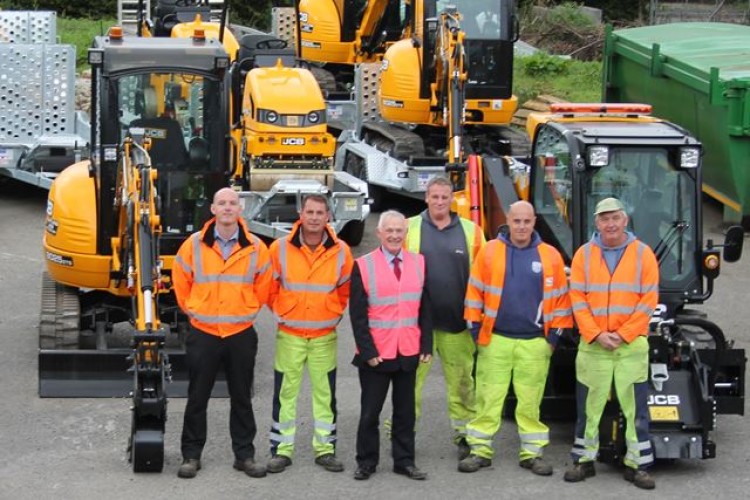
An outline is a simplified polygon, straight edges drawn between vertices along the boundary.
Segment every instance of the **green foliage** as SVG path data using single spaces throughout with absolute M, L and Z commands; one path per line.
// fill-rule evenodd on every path
M 562 73 L 567 65 L 567 61 L 561 58 L 550 55 L 543 51 L 539 51 L 532 55 L 521 59 L 521 63 L 522 69 L 528 76 L 536 78 L 543 78 L 557 74 Z
M 109 28 L 117 23 L 115 18 L 97 20 L 88 19 L 57 18 L 57 33 L 61 43 L 74 45 L 76 48 L 76 54 L 77 68 L 80 70 L 87 65 L 87 50 L 91 45 L 94 37 L 98 35 L 106 34 Z
M 521 104 L 541 94 L 549 94 L 573 102 L 601 102 L 601 63 L 596 61 L 590 62 L 562 59 L 542 52 L 538 52 L 532 56 L 516 57 L 514 63 L 514 93 Z
M 592 18 L 581 11 L 580 7 L 581 3 L 565 2 L 550 10 L 545 21 L 558 25 L 565 26 L 574 26 L 586 30 L 594 29 L 595 24 Z
M 43 10 L 56 11 L 58 15 L 62 17 L 91 18 L 105 17 L 110 18 L 116 16 L 117 10 L 117 0 L 100 0 L 96 1 L 86 0 L 0 0 L 0 8 L 7 10 Z
M 255 0 L 251 2 L 241 2 L 235 1 L 230 4 L 230 20 L 235 23 L 253 27 L 262 31 L 270 31 L 271 27 L 271 8 L 275 6 L 278 7 L 293 6 L 293 0 L 282 1 L 276 0 Z

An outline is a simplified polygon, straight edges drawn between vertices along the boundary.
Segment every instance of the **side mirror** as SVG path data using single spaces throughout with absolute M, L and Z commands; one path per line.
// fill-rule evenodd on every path
M 735 262 L 740 259 L 742 252 L 744 240 L 744 229 L 740 226 L 732 226 L 727 230 L 723 247 L 723 259 L 727 262 Z

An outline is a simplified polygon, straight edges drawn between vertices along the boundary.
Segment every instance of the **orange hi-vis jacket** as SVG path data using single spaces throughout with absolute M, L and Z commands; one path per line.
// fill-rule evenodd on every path
M 587 343 L 592 343 L 599 334 L 605 331 L 618 333 L 626 343 L 630 343 L 639 336 L 648 334 L 650 319 L 658 303 L 659 267 L 653 251 L 645 244 L 637 239 L 628 244 L 613 274 L 610 273 L 599 245 L 590 241 L 576 251 L 571 266 L 570 294 L 577 326 L 582 337 Z
M 273 275 L 269 297 L 269 305 L 277 320 L 279 329 L 287 333 L 306 338 L 316 338 L 330 333 L 340 322 L 348 302 L 350 291 L 350 282 L 353 260 L 349 247 L 335 236 L 334 232 L 326 227 L 327 238 L 314 251 L 302 243 L 301 223 L 297 221 L 289 235 L 272 243 L 270 249 L 271 264 Z
M 484 346 L 489 344 L 495 322 L 502 300 L 502 296 L 506 273 L 506 244 L 497 238 L 488 242 L 479 252 L 473 264 L 467 290 L 465 304 L 465 319 L 474 322 L 481 322 L 477 344 Z M 540 243 L 537 248 L 541 259 L 543 286 L 543 329 L 546 336 L 552 328 L 569 328 L 573 326 L 573 319 L 563 259 L 557 250 L 545 243 Z
M 401 278 L 397 279 L 380 247 L 366 255 L 357 259 L 364 289 L 368 297 L 368 316 L 370 332 L 379 356 L 385 360 L 397 359 L 398 355 L 411 356 L 420 354 L 421 331 L 419 324 L 420 305 L 425 281 L 424 256 L 402 249 L 403 266 Z
M 231 336 L 251 327 L 258 313 L 267 300 L 272 277 L 268 249 L 262 241 L 248 231 L 243 221 L 239 220 L 238 239 L 229 258 L 225 261 L 218 243 L 215 239 L 215 217 L 206 223 L 200 232 L 194 233 L 182 244 L 175 259 L 172 274 L 174 289 L 179 306 L 188 316 L 192 325 L 203 332 L 221 337 Z

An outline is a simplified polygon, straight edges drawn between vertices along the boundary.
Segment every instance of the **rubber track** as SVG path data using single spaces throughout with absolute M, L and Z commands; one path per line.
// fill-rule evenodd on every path
M 369 131 L 369 136 L 374 136 L 370 144 L 382 151 L 390 153 L 392 157 L 405 162 L 412 157 L 419 157 L 424 156 L 425 152 L 424 144 L 422 138 L 417 134 L 399 126 L 394 126 L 383 123 L 367 123 L 363 125 L 364 135 Z
M 44 349 L 71 349 L 78 348 L 80 317 L 80 304 L 77 290 L 73 288 L 55 282 L 45 271 L 42 276 L 41 309 L 39 331 L 39 348 Z

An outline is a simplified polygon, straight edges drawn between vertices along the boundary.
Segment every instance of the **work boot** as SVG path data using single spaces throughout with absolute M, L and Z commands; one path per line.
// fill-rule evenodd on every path
M 463 460 L 469 456 L 471 452 L 471 449 L 464 437 L 461 437 L 456 443 L 457 447 L 458 459 L 459 461 Z
M 201 463 L 199 459 L 183 459 L 182 463 L 178 470 L 178 477 L 183 478 L 192 478 L 196 477 L 197 473 L 201 468 Z
M 571 468 L 566 471 L 564 475 L 564 481 L 569 482 L 577 482 L 584 481 L 588 477 L 592 477 L 596 475 L 595 467 L 593 462 L 580 462 L 574 464 Z
M 548 464 L 540 457 L 535 457 L 520 461 L 519 466 L 525 469 L 529 469 L 534 474 L 542 476 L 549 476 L 553 474 L 553 470 L 552 466 Z
M 273 455 L 267 464 L 267 471 L 271 473 L 280 473 L 284 471 L 288 467 L 292 465 L 292 459 L 284 455 Z
M 233 465 L 234 469 L 245 472 L 249 476 L 255 478 L 261 478 L 266 476 L 266 468 L 262 465 L 255 462 L 253 458 L 249 458 L 244 460 L 236 459 Z
M 630 467 L 626 467 L 623 474 L 625 480 L 632 483 L 638 488 L 651 490 L 655 488 L 655 482 L 654 480 L 647 471 L 643 470 L 634 469 Z
M 315 458 L 315 463 L 323 468 L 328 471 L 333 472 L 341 472 L 344 470 L 344 466 L 342 462 L 336 458 L 333 453 L 328 453 L 319 456 Z
M 484 458 L 473 454 L 471 454 L 465 458 L 458 463 L 458 470 L 461 472 L 472 473 L 477 471 L 481 468 L 489 467 L 492 463 L 491 459 Z

